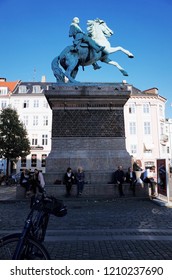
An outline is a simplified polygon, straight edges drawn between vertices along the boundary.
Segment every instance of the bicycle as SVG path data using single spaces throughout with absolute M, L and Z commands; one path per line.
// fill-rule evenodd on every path
M 0 259 L 5 260 L 11 259 L 14 260 L 49 260 L 50 256 L 47 250 L 43 244 L 42 244 L 44 240 L 49 220 L 51 214 L 58 217 L 62 217 L 67 214 L 67 207 L 64 205 L 62 200 L 59 200 L 52 196 L 47 196 L 45 192 L 38 195 L 32 196 L 30 206 L 31 209 L 25 221 L 24 227 L 21 233 L 16 233 L 5 236 L 0 239 Z

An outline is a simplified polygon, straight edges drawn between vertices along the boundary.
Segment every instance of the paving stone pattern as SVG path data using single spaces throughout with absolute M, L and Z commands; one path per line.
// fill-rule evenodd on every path
M 58 260 L 77 259 L 81 260 L 92 259 L 116 259 L 120 260 L 147 259 L 159 260 L 164 259 L 172 259 L 172 208 L 162 207 L 156 204 L 151 200 L 144 198 L 117 198 L 109 200 L 100 199 L 96 200 L 92 198 L 87 199 L 83 197 L 79 198 L 73 197 L 67 198 L 63 198 L 68 208 L 68 214 L 62 218 L 58 218 L 51 216 L 46 237 L 45 244 L 50 254 L 52 259 Z M 29 210 L 29 200 L 18 201 L 12 200 L 5 200 L 0 202 L 0 236 L 13 232 L 21 231 L 26 217 Z

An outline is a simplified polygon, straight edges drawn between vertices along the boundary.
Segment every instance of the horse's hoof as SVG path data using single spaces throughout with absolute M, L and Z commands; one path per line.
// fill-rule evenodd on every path
M 134 58 L 134 56 L 135 55 L 131 54 L 127 56 L 130 58 Z

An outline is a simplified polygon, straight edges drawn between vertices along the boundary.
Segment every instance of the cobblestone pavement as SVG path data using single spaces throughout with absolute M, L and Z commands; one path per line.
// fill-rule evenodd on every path
M 70 198 L 63 198 L 68 208 L 68 213 L 65 217 L 59 218 L 51 216 L 46 236 L 45 245 L 49 252 L 52 259 L 57 260 L 73 259 L 76 260 L 100 259 L 113 260 L 117 259 L 122 260 L 143 259 L 165 259 L 172 260 L 172 208 L 162 207 L 156 204 L 152 200 L 141 198 L 117 198 L 109 200 L 101 200 L 89 199 L 72 197 Z M 29 200 L 22 201 L 8 200 L 4 200 L 0 202 L 0 236 L 14 232 L 21 231 L 26 217 L 29 210 Z

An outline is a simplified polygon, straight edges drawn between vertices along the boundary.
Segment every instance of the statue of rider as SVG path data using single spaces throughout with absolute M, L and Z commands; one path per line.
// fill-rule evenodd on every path
M 79 19 L 78 17 L 74 17 L 70 26 L 69 33 L 69 37 L 73 37 L 74 39 L 73 43 L 75 48 L 77 49 L 81 44 L 83 42 L 88 44 L 92 49 L 96 51 L 96 53 L 97 53 L 104 50 L 105 47 L 103 46 L 101 47 L 98 45 L 96 43 L 93 39 L 83 32 L 79 25 Z M 102 68 L 100 67 L 96 62 L 92 64 L 95 71 L 96 70 Z

